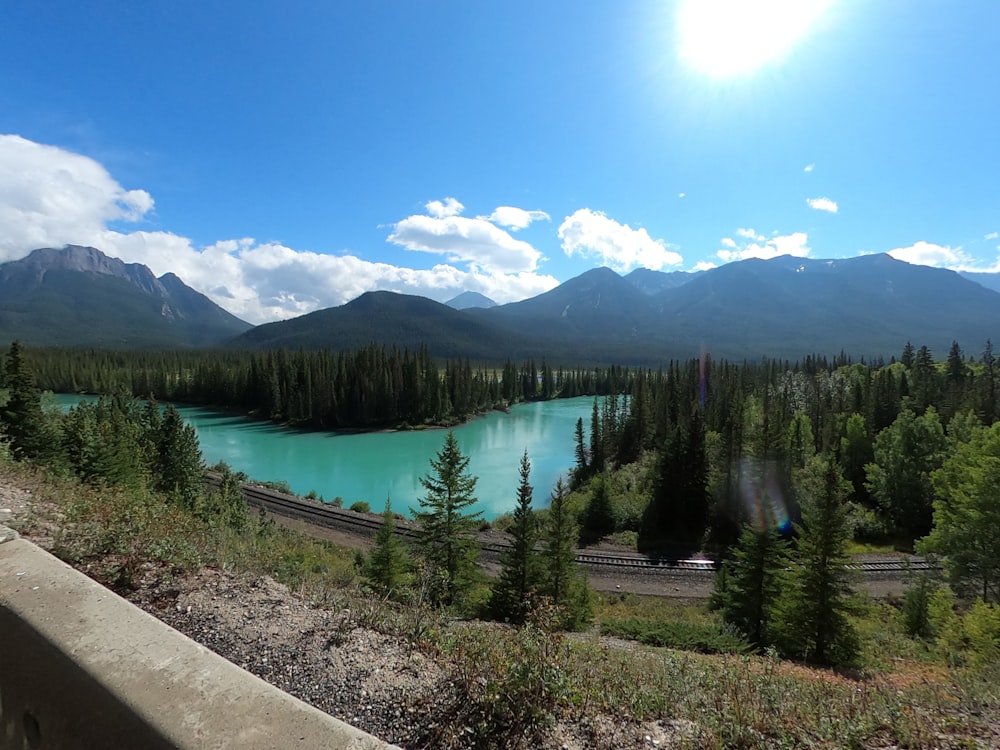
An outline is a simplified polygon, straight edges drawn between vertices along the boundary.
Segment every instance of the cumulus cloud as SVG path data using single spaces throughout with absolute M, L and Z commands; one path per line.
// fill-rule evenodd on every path
M 639 267 L 655 270 L 682 263 L 682 256 L 663 240 L 654 240 L 644 228 L 632 229 L 628 224 L 621 224 L 601 212 L 583 208 L 566 217 L 558 229 L 558 235 L 562 242 L 562 248 L 568 256 L 577 255 L 594 258 L 604 265 L 623 272 Z
M 446 300 L 465 290 L 480 292 L 503 304 L 545 292 L 559 284 L 554 277 L 534 273 L 538 252 L 484 220 L 461 219 L 475 223 L 469 233 L 479 239 L 478 251 L 448 255 L 475 260 L 465 270 L 446 263 L 420 270 L 365 260 L 350 254 L 329 255 L 293 249 L 278 243 L 258 243 L 253 238 L 224 239 L 199 249 L 188 238 L 166 231 L 148 231 L 139 224 L 154 208 L 153 198 L 144 190 L 125 190 L 98 161 L 56 147 L 34 143 L 18 136 L 0 135 L 0 250 L 0 262 L 19 259 L 35 248 L 75 244 L 90 245 L 125 261 L 145 264 L 157 275 L 172 272 L 224 308 L 253 324 L 282 319 L 349 301 L 364 292 L 382 289 Z M 463 208 L 456 199 L 429 202 L 427 220 L 454 221 Z M 493 245 L 489 245 L 489 232 L 481 224 L 494 227 Z M 129 232 L 127 223 L 138 224 Z
M 988 241 L 993 240 L 1000 238 L 1000 232 L 994 231 L 984 235 L 984 239 Z
M 464 211 L 465 206 L 453 197 L 446 197 L 443 201 L 433 200 L 428 202 L 425 206 L 428 213 L 432 216 L 438 218 L 442 218 L 459 215 Z
M 544 220 L 550 220 L 550 216 L 546 212 L 538 210 L 529 210 L 508 206 L 502 206 L 496 208 L 490 216 L 481 218 L 516 231 L 525 228 L 535 221 Z
M 759 235 L 753 228 L 738 228 L 735 233 L 742 238 L 758 241 L 763 241 L 766 239 L 763 235 Z
M 134 222 L 141 220 L 155 206 L 152 197 L 144 190 L 124 190 L 101 164 L 87 157 L 33 142 L 16 135 L 0 135 L 0 226 L 3 230 L 0 240 L 0 262 L 20 257 L 25 249 L 77 241 L 82 236 L 98 236 L 108 223 L 117 221 Z
M 465 208 L 453 199 L 446 199 L 445 204 L 435 200 L 427 204 L 430 215 L 412 215 L 394 224 L 388 240 L 409 250 L 433 253 L 443 255 L 451 262 L 467 263 L 491 273 L 518 273 L 534 271 L 543 255 L 530 244 L 517 239 L 485 217 L 468 218 L 454 214 L 439 215 L 443 204 L 448 211 Z M 532 214 L 541 214 L 510 207 L 502 207 L 496 210 L 507 220 L 530 223 Z
M 803 168 L 803 172 L 807 173 L 811 173 L 814 169 L 815 168 L 815 164 L 808 164 Z
M 737 243 L 730 238 L 722 238 L 721 243 L 726 247 L 717 251 L 716 255 L 725 262 L 743 260 L 751 258 L 768 259 L 784 255 L 791 255 L 797 257 L 807 257 L 812 249 L 808 245 L 808 235 L 803 232 L 797 232 L 786 235 L 777 235 L 767 238 L 758 234 L 751 229 L 738 229 L 736 234 L 750 242 Z
M 700 261 L 696 263 L 693 269 L 695 271 L 705 271 L 710 270 L 717 267 L 717 264 L 710 261 Z
M 818 198 L 810 198 L 806 199 L 806 203 L 813 209 L 827 212 L 835 214 L 838 213 L 839 208 L 837 202 L 825 197 L 820 197 Z

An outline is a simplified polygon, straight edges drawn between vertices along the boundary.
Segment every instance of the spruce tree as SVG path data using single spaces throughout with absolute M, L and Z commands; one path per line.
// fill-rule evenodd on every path
M 787 656 L 821 664 L 850 664 L 859 649 L 857 635 L 848 618 L 851 589 L 850 558 L 846 551 L 850 536 L 845 499 L 850 491 L 850 484 L 844 480 L 835 458 L 818 456 L 812 459 L 800 477 L 799 493 L 802 498 L 802 526 L 795 526 L 798 535 L 784 587 L 774 609 L 773 638 L 780 651 Z
M 188 509 L 194 509 L 199 502 L 204 489 L 204 467 L 196 431 L 191 425 L 185 424 L 178 410 L 172 405 L 168 404 L 157 432 L 157 460 L 155 470 L 157 488 L 170 495 Z
M 512 538 L 511 549 L 501 557 L 502 569 L 491 593 L 489 608 L 492 618 L 522 625 L 530 613 L 533 593 L 540 584 L 540 563 L 535 547 L 538 537 L 537 520 L 532 509 L 533 489 L 529 482 L 530 472 L 530 462 L 526 450 L 521 459 L 519 472 L 520 480 L 517 491 L 517 504 L 513 513 L 513 523 L 510 530 Z
M 382 515 L 382 523 L 375 537 L 375 544 L 365 563 L 364 574 L 371 586 L 383 596 L 396 597 L 406 582 L 410 565 L 409 556 L 402 542 L 395 533 L 396 524 L 390 501 L 387 497 L 385 508 Z
M 431 597 L 437 604 L 449 605 L 455 602 L 474 577 L 476 561 L 480 550 L 474 532 L 481 513 L 464 513 L 465 509 L 477 502 L 474 493 L 477 478 L 467 473 L 470 458 L 462 454 L 453 432 L 449 430 L 442 448 L 430 462 L 432 472 L 419 480 L 427 494 L 419 500 L 420 510 L 413 512 L 420 525 L 417 541 L 428 573 L 440 583 L 434 587 Z
M 577 525 L 566 503 L 569 490 L 560 476 L 551 496 L 550 508 L 542 532 L 544 575 L 544 593 L 549 596 L 554 604 L 564 610 L 561 624 L 565 629 L 577 630 L 590 620 L 592 615 L 592 605 L 590 591 L 586 581 L 578 569 L 575 561 L 576 555 L 574 544 L 578 534 Z
M 787 543 L 775 529 L 759 530 L 747 524 L 717 578 L 718 589 L 713 597 L 722 612 L 723 619 L 741 630 L 750 642 L 759 647 L 770 645 L 770 627 L 772 610 L 782 589 L 782 578 L 787 562 Z

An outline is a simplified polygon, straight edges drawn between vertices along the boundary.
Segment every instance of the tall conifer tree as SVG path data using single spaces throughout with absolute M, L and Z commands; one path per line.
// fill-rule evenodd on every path
M 473 531 L 482 513 L 465 513 L 466 509 L 477 501 L 474 494 L 477 478 L 467 473 L 470 458 L 462 453 L 453 432 L 449 431 L 441 450 L 430 461 L 432 472 L 419 480 L 427 494 L 419 500 L 421 510 L 415 511 L 415 516 L 420 525 L 418 543 L 429 573 L 439 580 L 440 585 L 434 588 L 433 600 L 448 606 L 455 602 L 474 576 L 479 547 Z
M 536 518 L 532 509 L 533 489 L 529 482 L 530 474 L 530 462 L 526 450 L 521 459 L 519 473 L 520 480 L 517 491 L 517 504 L 513 513 L 513 523 L 510 531 L 512 538 L 511 549 L 502 556 L 502 568 L 498 579 L 492 590 L 489 606 L 491 614 L 494 618 L 521 625 L 530 614 L 532 593 L 540 586 L 540 563 L 535 547 L 538 537 Z

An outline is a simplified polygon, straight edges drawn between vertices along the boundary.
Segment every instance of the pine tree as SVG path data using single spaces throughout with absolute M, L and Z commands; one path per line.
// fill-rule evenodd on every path
M 519 474 L 520 480 L 517 492 L 517 504 L 513 513 L 513 523 L 510 530 L 512 541 L 511 549 L 501 557 L 502 568 L 498 579 L 493 588 L 488 608 L 493 618 L 523 625 L 530 613 L 532 593 L 540 586 L 540 563 L 535 547 L 538 537 L 537 520 L 532 509 L 533 489 L 529 482 L 530 464 L 526 450 L 521 459 Z
M 30 459 L 39 457 L 46 449 L 44 437 L 44 416 L 42 411 L 40 397 L 31 371 L 25 362 L 19 341 L 13 341 L 10 346 L 7 357 L 4 386 L 7 392 L 6 404 L 0 406 L 0 426 L 10 444 L 10 451 L 15 459 Z
M 589 474 L 589 460 L 588 450 L 585 443 L 583 422 L 582 418 L 578 418 L 575 427 L 575 458 L 576 464 L 572 476 L 572 481 L 574 486 L 578 486 L 586 479 Z
M 382 523 L 376 535 L 374 547 L 366 561 L 364 573 L 368 581 L 375 590 L 385 596 L 396 597 L 407 580 L 410 563 L 409 556 L 402 542 L 395 533 L 395 517 L 391 508 L 391 501 L 387 498 L 385 508 L 382 515 Z
M 566 485 L 560 476 L 552 493 L 549 511 L 542 533 L 544 573 L 544 593 L 550 597 L 555 605 L 563 610 L 562 627 L 573 630 L 578 629 L 592 618 L 592 603 L 589 587 L 576 565 L 574 543 L 578 535 L 577 525 L 566 505 L 568 493 Z
M 850 491 L 850 485 L 843 478 L 838 465 L 832 457 L 814 457 L 801 476 L 799 489 L 802 496 L 802 525 L 795 528 L 798 534 L 786 583 L 774 609 L 773 637 L 780 651 L 787 656 L 821 664 L 850 664 L 859 649 L 857 635 L 847 617 L 851 590 L 850 558 L 846 551 L 850 533 L 844 500 Z
M 605 536 L 614 532 L 615 528 L 615 519 L 608 487 L 609 481 L 606 473 L 595 478 L 590 485 L 591 492 L 589 500 L 581 516 L 580 533 L 580 541 L 584 546 L 598 541 Z
M 717 580 L 718 589 L 714 598 L 722 612 L 723 619 L 741 630 L 750 642 L 759 647 L 770 645 L 770 629 L 772 610 L 781 591 L 783 574 L 787 563 L 787 543 L 776 529 L 760 531 L 747 524 L 733 549 L 731 558 L 725 562 Z
M 477 478 L 466 473 L 470 458 L 462 454 L 453 432 L 449 430 L 442 448 L 430 462 L 432 472 L 419 480 L 427 494 L 419 500 L 420 509 L 413 514 L 420 525 L 417 539 L 428 573 L 439 580 L 431 599 L 446 606 L 456 602 L 463 590 L 473 580 L 479 547 L 473 531 L 482 513 L 464 513 L 465 509 L 477 502 L 474 493 Z

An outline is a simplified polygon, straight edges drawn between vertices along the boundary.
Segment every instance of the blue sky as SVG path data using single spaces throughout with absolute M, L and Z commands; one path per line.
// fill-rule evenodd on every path
M 334 305 L 377 287 L 446 300 L 464 290 L 479 291 L 502 303 L 535 295 L 590 268 L 692 270 L 744 258 L 789 253 L 822 259 L 886 251 L 904 260 L 953 268 L 997 270 L 1000 247 L 1000 4 L 992 0 L 723 0 L 599 2 L 304 2 L 150 0 L 142 3 L 53 1 L 0 3 L 0 261 L 15 259 L 40 246 L 88 244 L 161 273 L 171 271 L 236 314 L 256 324 Z

